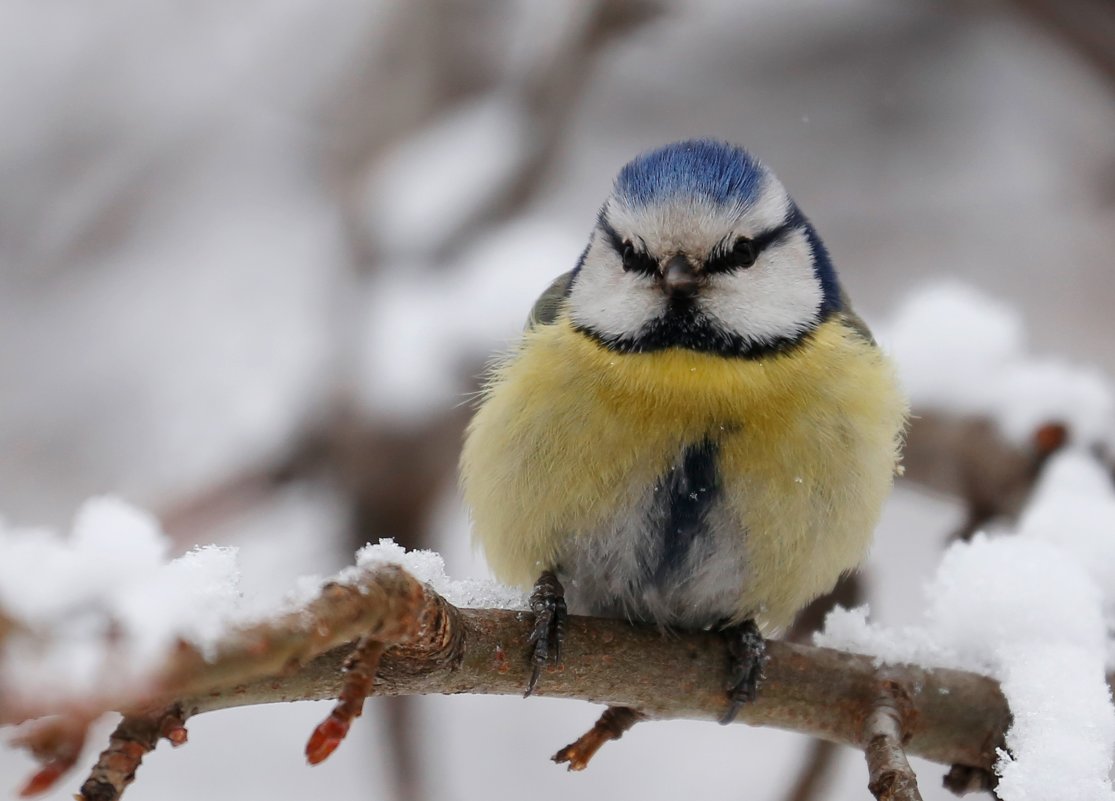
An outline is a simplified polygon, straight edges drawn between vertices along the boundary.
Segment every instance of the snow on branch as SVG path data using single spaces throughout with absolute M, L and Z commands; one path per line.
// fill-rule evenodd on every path
M 947 550 L 926 593 L 922 624 L 891 629 L 868 621 L 866 609 L 833 611 L 818 642 L 871 654 L 891 664 L 915 663 L 967 669 L 997 677 L 1015 716 L 995 768 L 1001 798 L 1060 797 L 1109 801 L 1115 797 L 1109 778 L 1115 749 L 1115 714 L 1105 673 L 1115 607 L 1115 488 L 1105 467 L 1088 454 L 1069 449 L 1052 457 L 1015 529 L 999 536 L 977 535 L 969 542 L 956 542 Z
M 181 640 L 141 684 L 77 698 L 36 685 L 33 696 L 7 685 L 0 697 L 0 722 L 12 723 L 53 714 L 79 733 L 100 712 L 116 709 L 126 716 L 87 783 L 86 798 L 117 798 L 159 736 L 184 743 L 184 722 L 192 715 L 233 706 L 343 696 L 346 679 L 344 664 L 353 649 L 347 643 L 359 635 L 386 646 L 372 687 L 375 695 L 450 693 L 522 694 L 530 671 L 528 653 L 529 615 L 516 610 L 459 608 L 373 548 L 364 558 L 365 567 L 346 570 L 304 605 L 253 626 L 233 626 L 203 650 Z M 563 668 L 545 673 L 537 694 L 638 708 L 649 719 L 682 718 L 716 720 L 722 713 L 728 662 L 721 637 L 710 633 L 684 633 L 664 638 L 657 629 L 631 626 L 619 621 L 574 617 L 570 622 Z M 824 648 L 773 642 L 760 700 L 742 709 L 739 720 L 755 725 L 775 726 L 861 747 L 867 744 L 863 722 L 875 706 L 879 692 L 878 666 L 871 658 Z M 909 752 L 946 764 L 991 769 L 1009 714 L 995 681 L 972 673 L 907 667 L 893 673 L 910 700 Z M 51 741 L 30 731 L 27 744 L 51 765 Z M 76 735 L 61 739 L 72 748 Z M 418 567 L 431 557 L 419 554 Z

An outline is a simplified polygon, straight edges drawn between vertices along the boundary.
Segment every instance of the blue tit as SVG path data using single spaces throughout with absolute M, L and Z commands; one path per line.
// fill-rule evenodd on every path
M 753 694 L 761 671 L 762 637 L 791 623 L 795 613 L 863 561 L 898 462 L 908 406 L 892 365 L 849 305 L 828 253 L 814 228 L 770 170 L 741 148 L 713 140 L 678 142 L 639 156 L 621 168 L 576 268 L 556 279 L 536 303 L 520 343 L 494 366 L 463 446 L 460 477 L 476 540 L 500 581 L 535 588 L 534 685 L 540 668 L 559 649 L 567 588 L 570 611 L 684 629 L 725 629 L 734 678 L 727 719 Z

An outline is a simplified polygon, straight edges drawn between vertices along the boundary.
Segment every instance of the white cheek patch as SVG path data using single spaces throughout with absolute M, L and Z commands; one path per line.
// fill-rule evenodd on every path
M 570 315 L 573 323 L 605 336 L 620 336 L 633 335 L 664 313 L 666 300 L 653 278 L 622 270 L 620 257 L 602 235 L 598 233 L 573 284 L 569 298 Z
M 784 338 L 792 339 L 809 330 L 816 324 L 823 299 L 823 290 L 813 270 L 811 249 L 804 232 L 797 230 L 767 248 L 752 268 L 710 277 L 710 285 L 700 294 L 699 306 L 704 313 L 718 322 L 724 330 L 736 333 L 751 343 L 768 343 Z

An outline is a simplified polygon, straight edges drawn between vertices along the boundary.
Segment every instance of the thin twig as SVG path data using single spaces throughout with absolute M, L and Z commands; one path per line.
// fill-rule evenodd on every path
M 1046 462 L 1072 435 L 1064 424 L 1053 419 L 1036 428 L 1027 442 L 1018 443 L 1007 438 L 994 420 L 984 417 L 967 417 L 936 410 L 922 409 L 908 431 L 903 457 L 903 479 L 958 498 L 964 504 L 966 519 L 953 537 L 968 540 L 976 530 L 995 520 L 1014 520 L 1027 502 Z
M 580 771 L 585 769 L 598 750 L 607 742 L 620 739 L 622 735 L 645 717 L 637 710 L 626 707 L 613 707 L 609 706 L 603 713 L 591 729 L 572 743 L 559 750 L 551 759 L 558 764 L 567 763 L 569 771 Z
M 318 764 L 326 759 L 345 738 L 354 719 L 360 716 L 364 701 L 371 691 L 380 660 L 385 649 L 384 643 L 363 637 L 346 661 L 344 668 L 344 681 L 337 703 L 326 720 L 319 724 L 312 734 L 306 746 L 305 752 L 309 764 Z
M 42 766 L 24 785 L 20 792 L 21 798 L 40 794 L 50 789 L 58 779 L 72 768 L 82 753 L 90 721 L 78 718 L 49 718 L 34 723 L 12 741 L 13 745 L 27 750 Z
M 838 746 L 831 742 L 818 739 L 811 739 L 806 759 L 799 771 L 797 778 L 784 797 L 785 801 L 809 801 L 820 796 L 826 785 L 826 779 L 834 764 L 838 751 Z
M 8 634 L 15 630 L 16 626 L 15 622 L 1 611 L 0 612 L 0 646 L 8 635 Z
M 878 801 L 923 801 L 918 789 L 916 776 L 908 762 L 904 748 L 908 735 L 910 713 L 903 710 L 909 708 L 908 697 L 900 684 L 893 680 L 884 679 L 879 686 L 879 693 L 866 720 L 864 728 L 864 749 L 869 771 L 869 789 Z
M 78 799 L 82 801 L 117 801 L 130 783 L 134 781 L 136 772 L 145 755 L 154 750 L 160 738 L 167 738 L 175 747 L 186 742 L 186 732 L 184 725 L 186 715 L 179 705 L 175 704 L 163 710 L 151 714 L 125 716 L 110 737 L 109 746 L 101 754 L 82 787 Z
M 1110 89 L 1115 88 L 1115 57 L 1111 44 L 1115 31 L 1115 11 L 1106 0 L 1017 0 L 1012 4 L 1049 33 L 1059 38 L 1062 44 L 1092 68 Z

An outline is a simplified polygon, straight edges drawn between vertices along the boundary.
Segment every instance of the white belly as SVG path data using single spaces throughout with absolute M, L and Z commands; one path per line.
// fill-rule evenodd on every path
M 747 565 L 744 532 L 723 501 L 724 490 L 717 469 L 719 445 L 705 441 L 688 446 L 679 456 L 676 464 L 652 485 L 631 488 L 630 501 L 615 517 L 593 530 L 577 533 L 559 559 L 558 574 L 566 584 L 567 597 L 573 611 L 592 615 L 623 618 L 679 628 L 703 628 L 737 618 Z

